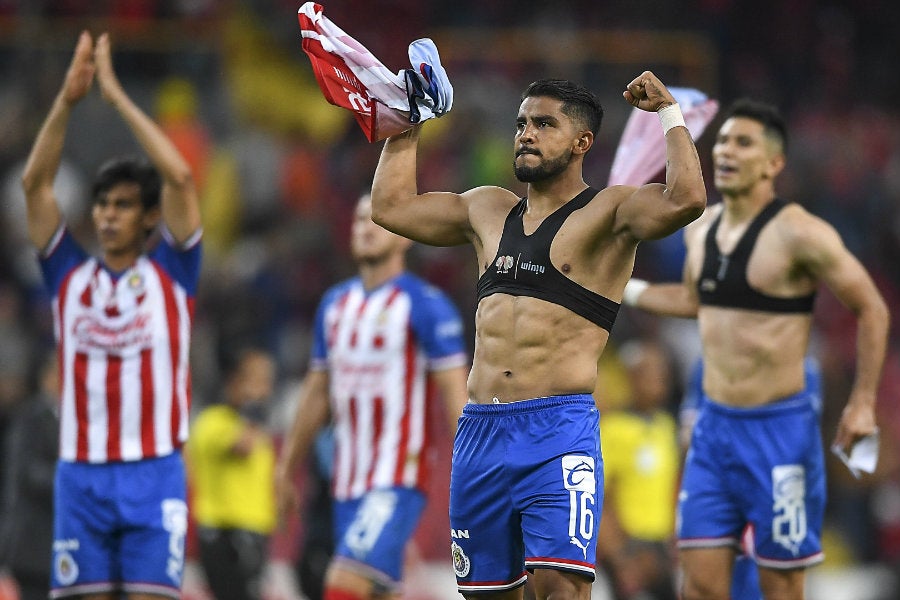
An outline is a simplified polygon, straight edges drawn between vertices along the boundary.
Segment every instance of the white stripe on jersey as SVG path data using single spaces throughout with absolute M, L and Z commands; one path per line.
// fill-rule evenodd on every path
M 333 493 L 337 499 L 356 498 L 372 488 L 399 485 L 413 488 L 421 478 L 425 460 L 421 450 L 425 440 L 426 413 L 427 359 L 412 337 L 410 321 L 411 303 L 409 296 L 397 287 L 386 285 L 366 297 L 360 285 L 354 285 L 326 309 L 324 323 L 328 338 L 328 365 L 331 375 L 331 401 L 335 424 L 336 455 Z

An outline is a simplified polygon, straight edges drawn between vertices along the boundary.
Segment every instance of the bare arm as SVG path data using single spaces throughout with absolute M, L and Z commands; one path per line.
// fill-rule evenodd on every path
M 627 282 L 623 297 L 623 304 L 636 307 L 656 315 L 672 317 L 691 318 L 696 318 L 699 307 L 699 299 L 695 283 L 696 279 L 691 273 L 691 240 L 696 238 L 696 230 L 698 221 L 686 227 L 685 240 L 687 247 L 687 253 L 684 263 L 682 281 L 678 283 L 663 283 L 653 284 L 639 279 L 633 278 Z
M 29 238 L 34 246 L 40 250 L 44 250 L 61 223 L 61 215 L 53 189 L 53 185 L 59 166 L 68 122 L 72 107 L 86 95 L 92 84 L 95 71 L 91 36 L 83 31 L 80 35 L 72 59 L 62 86 L 41 128 L 29 155 L 23 175 L 22 181 L 26 202 Z
M 662 316 L 688 318 L 696 318 L 699 305 L 698 298 L 694 289 L 684 283 L 661 283 L 648 285 L 638 296 L 633 305 L 650 313 Z
M 375 172 L 371 196 L 374 222 L 391 231 L 414 240 L 434 246 L 448 246 L 469 243 L 471 229 L 468 212 L 469 195 L 443 192 L 418 193 L 416 174 L 417 151 L 420 125 L 386 140 Z
M 674 126 L 665 134 L 666 150 L 666 184 L 648 184 L 638 188 L 617 208 L 615 231 L 629 231 L 634 238 L 640 240 L 661 238 L 666 236 L 696 219 L 703 213 L 706 205 L 706 194 L 699 158 L 689 131 L 683 126 Z M 644 110 L 657 112 L 676 103 L 671 94 L 654 74 L 646 71 L 629 84 L 624 96 L 632 105 Z
M 266 439 L 269 435 L 265 428 L 248 422 L 245 422 L 237 439 L 229 448 L 229 452 L 236 456 L 243 457 L 248 456 L 259 441 Z
M 307 459 L 316 435 L 329 419 L 329 376 L 327 371 L 310 371 L 303 382 L 297 403 L 294 421 L 284 440 L 276 472 L 275 490 L 279 514 L 282 519 L 299 508 L 299 499 L 294 479 L 297 470 Z
M 166 226 L 177 242 L 186 242 L 201 226 L 198 195 L 189 165 L 156 123 L 135 104 L 122 88 L 113 69 L 108 34 L 104 33 L 98 38 L 94 55 L 97 68 L 97 78 L 103 98 L 116 109 L 160 173 L 163 182 L 161 194 L 162 217 Z
M 468 401 L 467 382 L 467 369 L 462 366 L 433 372 L 432 377 L 438 389 L 445 408 L 451 437 L 455 436 L 458 420 L 465 405 Z
M 886 303 L 866 270 L 847 249 L 837 233 L 830 225 L 815 217 L 807 217 L 791 228 L 799 232 L 794 241 L 796 251 L 803 265 L 832 291 L 836 297 L 856 315 L 858 324 L 856 344 L 857 355 L 855 379 L 848 401 L 842 413 L 834 442 L 847 450 L 861 437 L 876 430 L 875 409 L 878 388 L 885 357 L 890 318 Z

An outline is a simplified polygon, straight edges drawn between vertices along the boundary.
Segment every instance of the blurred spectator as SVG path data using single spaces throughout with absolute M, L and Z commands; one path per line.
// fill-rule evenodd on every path
M 311 600 L 323 599 L 325 575 L 334 551 L 331 487 L 331 479 L 333 466 L 334 440 L 333 428 L 329 426 L 320 431 L 314 443 L 314 454 L 311 458 L 306 480 L 307 490 L 307 502 L 301 516 L 305 526 L 296 568 L 302 591 Z
M 35 368 L 34 392 L 18 408 L 10 425 L 4 447 L 3 459 L 4 463 L 3 501 L 0 522 L 0 572 L 6 567 L 16 582 L 21 600 L 46 600 L 50 591 L 51 561 L 53 534 L 53 495 L 55 467 L 58 454 L 58 412 L 59 386 L 58 367 L 55 352 L 47 352 Z

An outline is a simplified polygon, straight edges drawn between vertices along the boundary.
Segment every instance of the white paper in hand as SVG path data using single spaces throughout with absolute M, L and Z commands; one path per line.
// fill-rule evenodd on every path
M 873 473 L 877 466 L 880 442 L 880 434 L 877 429 L 872 433 L 862 438 L 852 446 L 849 455 L 840 447 L 834 444 L 831 448 L 832 452 L 844 463 L 855 477 L 859 479 L 862 472 Z

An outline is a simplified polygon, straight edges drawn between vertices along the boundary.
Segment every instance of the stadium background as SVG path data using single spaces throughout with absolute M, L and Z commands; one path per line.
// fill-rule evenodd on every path
M 206 246 L 193 353 L 196 407 L 214 399 L 218 391 L 218 355 L 223 348 L 249 340 L 265 344 L 279 357 L 282 409 L 287 411 L 293 388 L 305 370 L 312 313 L 323 290 L 355 271 L 347 250 L 350 214 L 357 196 L 369 186 L 381 144 L 368 144 L 348 113 L 325 103 L 302 51 L 296 17 L 300 1 L 130 0 L 0 0 L 0 419 L 26 391 L 29 369 L 52 342 L 52 324 L 33 253 L 26 241 L 19 177 L 28 149 L 60 83 L 79 29 L 112 32 L 115 66 L 127 91 L 161 122 L 191 162 L 202 191 Z M 550 76 L 578 79 L 597 93 L 606 109 L 603 129 L 585 168 L 590 183 L 603 185 L 630 107 L 620 97 L 625 84 L 645 68 L 655 71 L 666 84 L 698 88 L 724 104 L 745 94 L 781 105 L 792 135 L 787 168 L 778 183 L 779 191 L 832 223 L 873 275 L 895 314 L 900 300 L 900 93 L 900 5 L 886 0 L 747 2 L 728 0 L 655 2 L 415 0 L 365 1 L 324 1 L 325 13 L 394 70 L 406 67 L 406 44 L 424 35 L 435 40 L 456 92 L 451 114 L 426 126 L 420 159 L 420 188 L 459 191 L 488 182 L 523 191 L 511 174 L 511 142 L 520 91 L 534 79 Z M 884 444 L 879 472 L 857 483 L 831 458 L 826 565 L 815 570 L 814 598 L 895 598 L 900 561 L 900 346 L 895 325 L 879 402 Z M 57 189 L 80 240 L 90 240 L 85 199 L 92 173 L 110 153 L 136 150 L 127 130 L 95 92 L 74 110 Z M 854 370 L 855 319 L 828 294 L 819 295 L 813 349 L 825 369 L 824 431 L 830 439 Z M 627 396 L 615 355 L 617 346 L 637 335 L 659 335 L 672 347 L 683 375 L 697 354 L 693 323 L 649 317 L 624 309 L 615 328 L 599 392 L 602 401 L 614 406 Z M 411 267 L 448 291 L 462 308 L 471 335 L 476 267 L 468 249 L 415 248 Z M 640 247 L 636 274 L 655 281 L 680 277 L 681 246 L 679 235 Z M 418 538 L 424 559 L 444 561 L 446 476 L 437 468 L 432 507 Z M 706 173 L 716 119 L 697 143 Z M 860 580 L 879 591 L 867 596 Z

